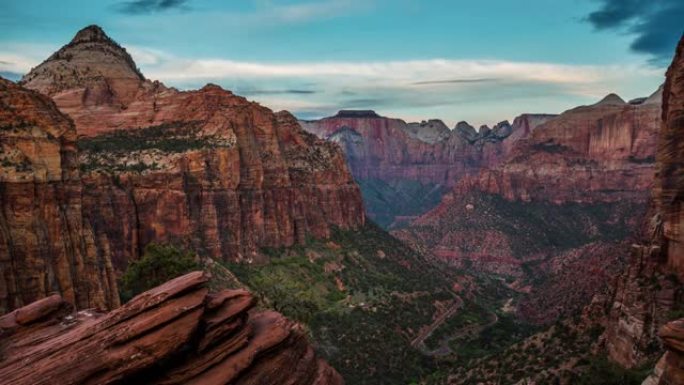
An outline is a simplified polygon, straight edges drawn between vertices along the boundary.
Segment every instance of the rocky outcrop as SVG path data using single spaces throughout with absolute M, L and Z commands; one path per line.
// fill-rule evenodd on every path
M 667 324 L 661 329 L 659 334 L 663 341 L 667 350 L 663 356 L 658 362 L 652 374 L 644 381 L 642 385 L 672 385 L 684 383 L 684 345 L 684 318 Z
M 333 226 L 345 229 L 356 228 L 364 223 L 363 205 L 359 191 L 345 165 L 343 156 L 337 147 L 303 131 L 294 117 L 285 112 L 276 113 L 212 84 L 196 91 L 181 92 L 143 78 L 124 49 L 107 37 L 98 26 L 90 26 L 79 32 L 73 40 L 23 78 L 22 85 L 49 94 L 60 109 L 74 120 L 80 138 L 84 215 L 94 231 L 96 249 L 111 253 L 115 268 L 122 269 L 129 260 L 137 258 L 148 242 L 177 243 L 219 260 L 252 260 L 260 257 L 259 248 L 287 246 L 304 241 L 307 236 L 328 237 Z
M 122 307 L 107 314 L 87 310 L 74 313 L 68 303 L 56 295 L 28 305 L 0 318 L 0 384 L 186 384 L 291 384 L 342 385 L 343 381 L 337 372 L 316 356 L 300 327 L 277 313 L 249 311 L 256 302 L 247 291 L 238 290 L 209 293 L 204 285 L 208 279 L 200 272 L 194 272 L 175 279 L 139 295 Z
M 106 252 L 98 252 L 91 227 L 83 218 L 81 177 L 79 171 L 75 128 L 69 119 L 62 115 L 50 99 L 37 93 L 22 88 L 4 79 L 0 79 L 0 314 L 42 298 L 54 292 L 60 292 L 65 299 L 81 308 L 107 308 L 118 306 L 118 294 L 113 269 Z
M 441 195 L 466 175 L 477 172 L 484 168 L 494 166 L 504 159 L 508 148 L 509 137 L 521 138 L 527 136 L 537 125 L 552 117 L 544 115 L 527 115 L 518 119 L 512 127 L 508 122 L 500 122 L 492 129 L 486 126 L 477 131 L 465 122 L 461 122 L 451 131 L 441 120 L 432 120 L 419 123 L 407 123 L 402 120 L 382 117 L 373 111 L 341 111 L 335 116 L 315 121 L 301 121 L 303 128 L 319 137 L 339 144 L 345 153 L 348 165 L 355 179 L 360 183 L 369 216 L 382 225 L 389 226 L 413 219 L 433 207 Z

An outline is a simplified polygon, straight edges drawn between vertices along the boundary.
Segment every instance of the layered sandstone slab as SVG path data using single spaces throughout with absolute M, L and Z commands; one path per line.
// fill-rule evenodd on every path
M 70 120 L 62 115 L 50 99 L 35 92 L 24 89 L 4 79 L 0 80 L 0 314 L 44 297 L 54 292 L 60 292 L 65 299 L 81 308 L 95 307 L 102 308 L 118 306 L 118 295 L 112 266 L 106 252 L 98 253 L 90 224 L 83 220 L 82 189 L 76 144 L 76 131 Z
M 208 279 L 200 272 L 192 272 L 141 294 L 122 307 L 107 314 L 87 310 L 74 313 L 68 303 L 58 296 L 49 297 L 0 318 L 0 384 L 103 384 L 126 383 L 167 384 L 293 384 L 342 385 L 343 381 L 337 372 L 316 356 L 299 326 L 277 313 L 249 311 L 256 302 L 248 292 L 239 290 L 210 293 L 204 286 Z
M 22 85 L 49 94 L 60 109 L 74 120 L 80 139 L 84 214 L 94 232 L 97 249 L 111 252 L 115 268 L 122 269 L 130 259 L 138 258 L 148 242 L 176 242 L 217 260 L 259 259 L 258 248 L 288 246 L 304 241 L 307 236 L 328 237 L 333 226 L 348 229 L 360 227 L 365 219 L 360 193 L 346 167 L 343 156 L 337 147 L 303 131 L 293 116 L 286 112 L 276 113 L 212 84 L 196 91 L 181 92 L 144 79 L 125 50 L 106 36 L 99 27 L 91 26 L 79 32 L 73 40 L 23 78 Z

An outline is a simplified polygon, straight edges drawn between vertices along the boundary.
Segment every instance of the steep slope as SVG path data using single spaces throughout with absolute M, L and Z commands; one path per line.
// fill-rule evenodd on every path
M 344 381 L 333 369 L 317 357 L 299 326 L 275 312 L 250 312 L 255 302 L 248 292 L 236 290 L 211 293 L 203 286 L 208 279 L 199 271 L 175 279 L 139 295 L 130 302 L 109 314 L 95 313 L 91 311 L 72 312 L 69 304 L 57 295 L 33 303 L 0 318 L 0 330 L 4 337 L 0 345 L 0 384 L 6 384 L 144 384 L 292 384 L 341 385 Z
M 22 85 L 49 94 L 60 109 L 73 119 L 79 134 L 80 161 L 83 172 L 83 213 L 94 230 L 97 249 L 110 251 L 115 268 L 122 269 L 130 259 L 138 258 L 148 242 L 177 243 L 212 258 L 223 260 L 258 260 L 260 247 L 290 246 L 304 241 L 307 236 L 328 237 L 333 226 L 348 229 L 357 228 L 364 223 L 363 206 L 358 188 L 345 166 L 342 154 L 335 146 L 304 132 L 293 117 L 285 112 L 276 113 L 212 84 L 196 91 L 181 92 L 144 79 L 124 49 L 107 37 L 99 27 L 91 26 L 80 31 L 73 40 L 23 78 Z
M 384 227 L 399 226 L 420 215 L 436 205 L 443 194 L 464 176 L 496 164 L 505 156 L 509 136 L 516 139 L 527 136 L 539 124 L 551 117 L 544 115 L 527 115 L 516 120 L 513 126 L 504 121 L 491 128 L 483 126 L 479 132 L 465 122 L 461 122 L 451 131 L 440 120 L 432 120 L 419 123 L 407 123 L 402 120 L 383 117 L 372 111 L 341 111 L 335 116 L 315 121 L 300 121 L 304 129 L 332 142 L 338 143 L 345 153 L 350 170 L 361 187 L 369 216 Z
M 437 369 L 439 362 L 432 353 L 444 339 L 456 333 L 475 319 L 488 318 L 492 315 L 484 303 L 498 283 L 475 285 L 471 277 L 458 275 L 416 253 L 373 224 L 369 223 L 356 231 L 335 231 L 329 241 L 312 240 L 306 244 L 293 247 L 266 250 L 272 258 L 269 264 L 229 264 L 228 268 L 269 306 L 291 318 L 306 324 L 317 349 L 326 360 L 339 371 L 349 384 L 403 384 L 415 382 Z M 502 303 L 494 303 L 492 307 L 500 307 Z
M 75 128 L 68 118 L 61 114 L 50 99 L 0 78 L 0 314 L 44 297 L 53 292 L 60 292 L 66 300 L 82 308 L 105 308 L 118 306 L 118 294 L 113 269 L 107 253 L 98 253 L 90 224 L 83 220 L 81 177 L 79 173 Z

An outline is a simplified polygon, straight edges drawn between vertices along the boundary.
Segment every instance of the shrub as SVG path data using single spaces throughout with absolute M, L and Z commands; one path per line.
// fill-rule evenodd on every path
M 179 249 L 170 245 L 161 245 L 153 243 L 147 245 L 142 258 L 129 264 L 121 280 L 120 291 L 120 295 L 122 302 L 126 302 L 136 295 L 159 285 L 171 279 L 198 269 L 199 266 L 195 259 L 194 254 Z

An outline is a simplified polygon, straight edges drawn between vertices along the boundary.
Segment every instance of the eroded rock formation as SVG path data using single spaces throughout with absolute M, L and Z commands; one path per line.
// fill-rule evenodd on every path
M 0 318 L 0 384 L 166 384 L 291 384 L 342 385 L 343 381 L 337 372 L 316 356 L 299 326 L 273 311 L 257 312 L 251 309 L 256 302 L 248 292 L 239 290 L 211 293 L 203 286 L 208 279 L 200 272 L 192 272 L 141 294 L 122 307 L 107 314 L 86 310 L 74 313 L 70 305 L 57 295 L 49 297 L 16 310 Z
M 203 255 L 222 260 L 257 259 L 259 247 L 291 246 L 309 236 L 327 237 L 333 225 L 345 229 L 358 227 L 364 223 L 363 206 L 358 188 L 346 168 L 343 156 L 337 147 L 303 131 L 293 116 L 286 112 L 277 113 L 211 84 L 197 91 L 181 92 L 144 79 L 127 53 L 98 27 L 90 26 L 80 31 L 73 40 L 24 77 L 20 84 L 51 96 L 61 111 L 73 118 L 79 135 L 87 136 L 80 139 L 84 215 L 94 231 L 96 248 L 111 253 L 115 268 L 122 269 L 130 259 L 137 257 L 148 242 L 173 242 L 198 251 Z
M 71 121 L 59 112 L 50 98 L 22 88 L 11 82 L 0 78 L 0 314 L 44 297 L 54 292 L 60 292 L 65 299 L 81 308 L 105 308 L 118 306 L 118 295 L 114 273 L 108 254 L 97 250 L 93 233 L 89 223 L 83 220 L 82 189 L 76 144 L 76 131 Z

